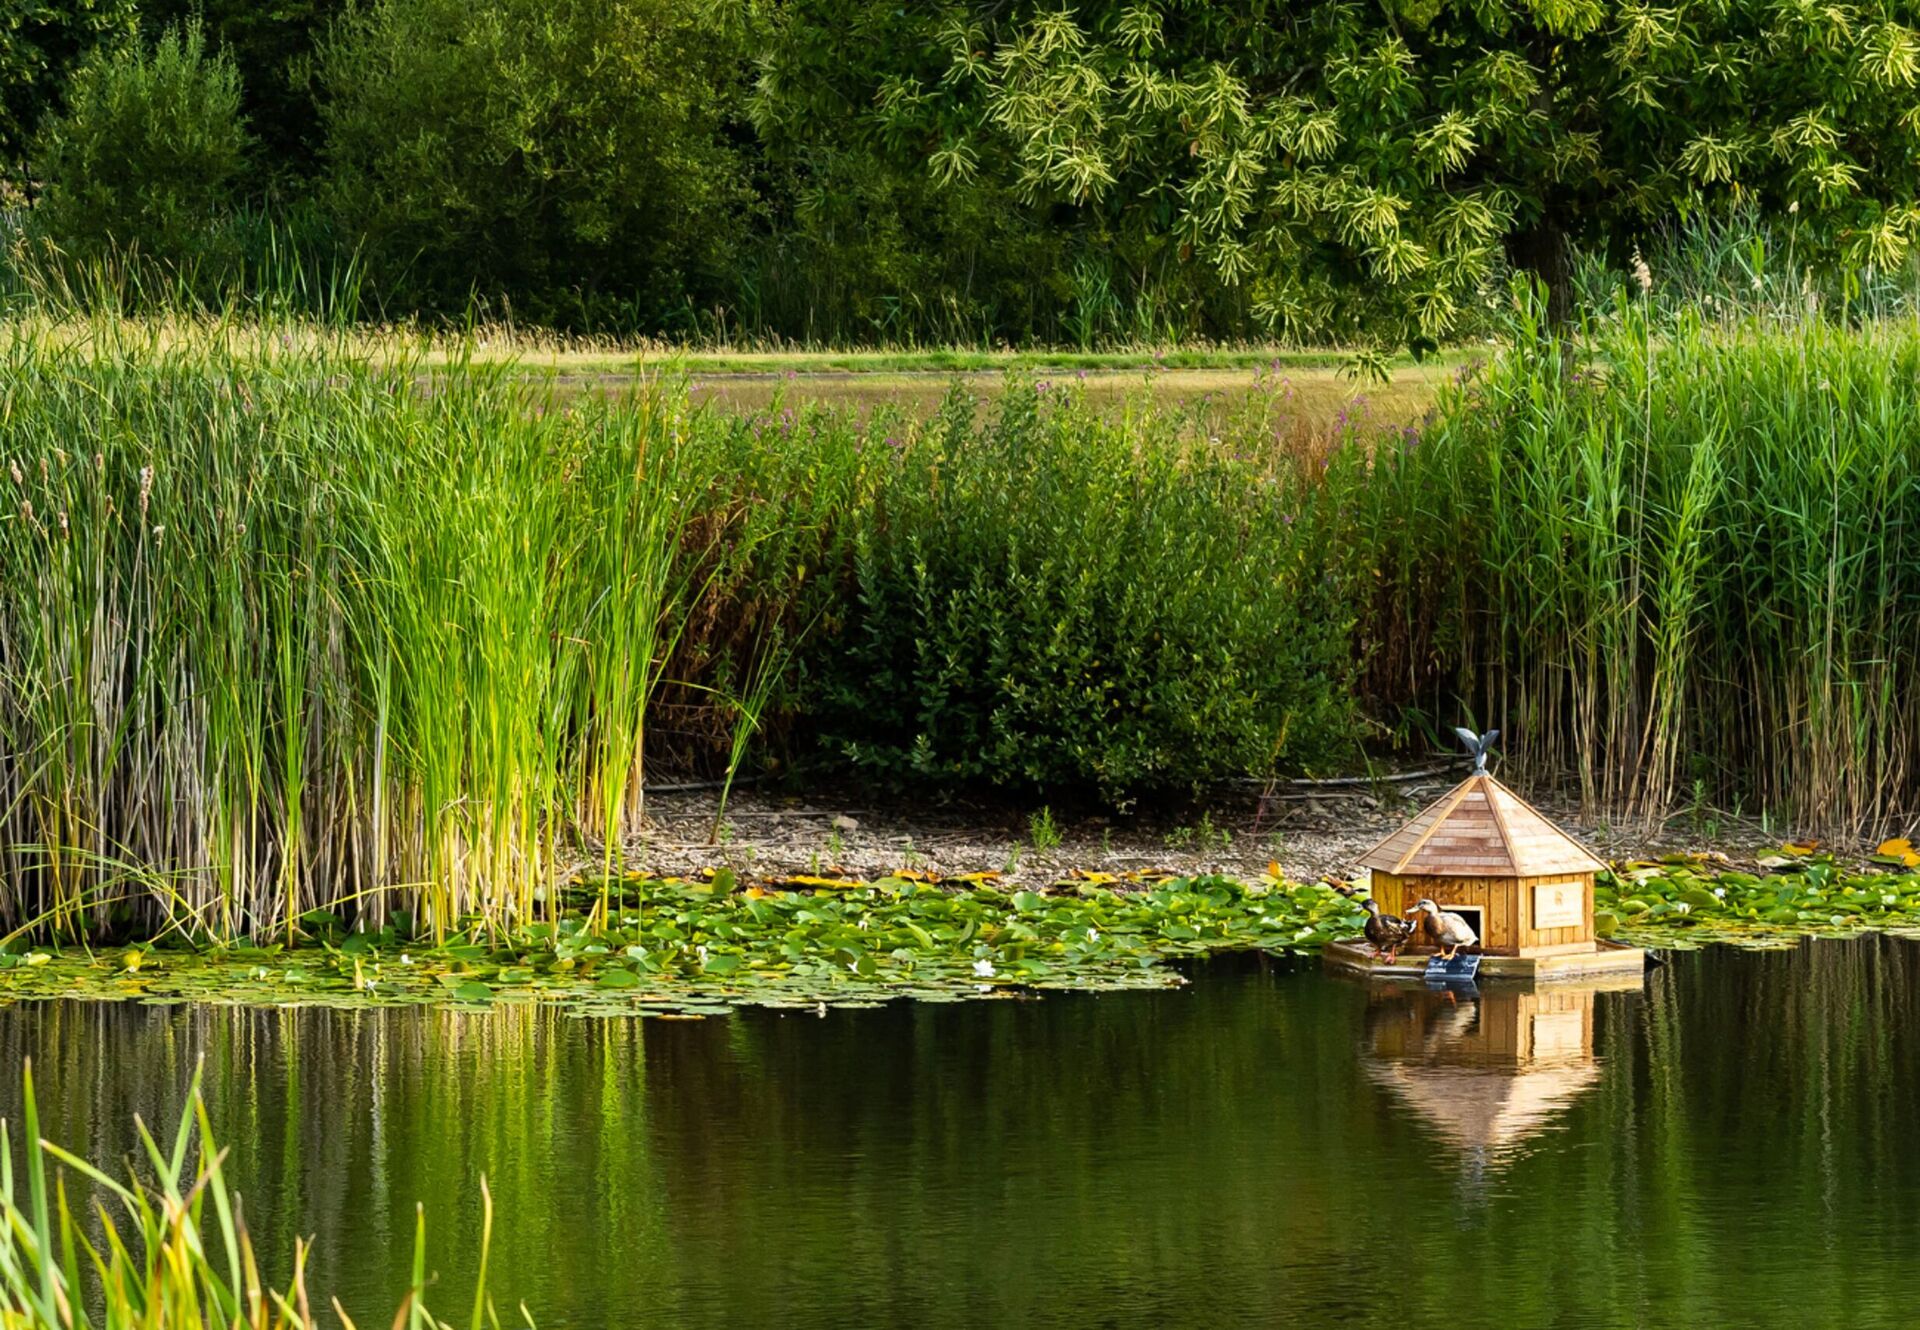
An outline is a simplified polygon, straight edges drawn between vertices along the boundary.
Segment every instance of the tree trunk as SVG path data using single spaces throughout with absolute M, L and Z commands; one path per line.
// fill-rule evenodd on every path
M 1541 285 L 1545 293 L 1547 331 L 1558 331 L 1568 323 L 1573 313 L 1573 281 L 1571 248 L 1565 232 L 1550 214 L 1511 236 L 1509 243 L 1509 258 L 1515 267 L 1532 275 Z

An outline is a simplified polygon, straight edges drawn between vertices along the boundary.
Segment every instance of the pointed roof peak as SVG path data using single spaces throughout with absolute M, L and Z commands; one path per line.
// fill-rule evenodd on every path
M 1360 858 L 1361 865 L 1375 871 L 1404 875 L 1520 877 L 1599 871 L 1606 864 L 1488 773 L 1478 770 Z

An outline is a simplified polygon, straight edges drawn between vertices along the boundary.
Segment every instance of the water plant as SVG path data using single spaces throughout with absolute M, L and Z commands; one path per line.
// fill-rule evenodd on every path
M 1353 519 L 1341 533 L 1352 597 L 1374 605 L 1359 632 L 1368 694 L 1500 718 L 1512 739 L 1507 754 L 1525 771 L 1574 781 L 1589 807 L 1657 825 L 1699 779 L 1699 800 L 1783 810 L 1798 826 L 1855 834 L 1898 825 L 1915 804 L 1920 746 L 1920 523 L 1920 337 L 1909 322 L 1850 327 L 1816 318 L 1708 323 L 1696 313 L 1653 319 L 1641 305 L 1625 300 L 1573 340 L 1548 339 L 1536 322 L 1522 323 L 1513 350 L 1452 391 L 1422 430 L 1374 451 L 1336 457 L 1328 481 Z
M 1072 873 L 1047 890 L 1009 889 L 991 871 L 942 880 L 909 868 L 879 879 L 802 876 L 744 885 L 730 868 L 692 879 L 580 879 L 567 889 L 568 910 L 557 919 L 501 931 L 481 920 L 435 947 L 396 927 L 354 932 L 318 912 L 302 921 L 309 940 L 292 948 L 277 941 L 191 951 L 147 946 L 57 955 L 40 948 L 0 952 L 0 995 L 363 1006 L 537 1002 L 595 1016 L 706 1015 L 744 1005 L 809 1009 L 907 997 L 931 1001 L 1007 997 L 1049 989 L 1094 990 L 1167 987 L 1184 981 L 1167 962 L 1226 949 L 1310 953 L 1330 938 L 1353 934 L 1361 917 L 1353 902 L 1325 885 L 1141 874 Z
M 1662 860 L 1629 862 L 1600 877 L 1596 886 L 1596 930 L 1603 936 L 1659 947 L 1694 947 L 1714 942 L 1745 946 L 1788 946 L 1805 936 L 1851 936 L 1872 930 L 1920 938 L 1920 855 L 1903 839 L 1885 842 L 1863 872 L 1803 842 L 1760 857 L 1757 871 L 1723 866 L 1707 855 L 1676 855 Z
M 1274 618 L 1307 613 L 1292 589 L 1315 587 L 1308 540 L 1264 519 L 1265 479 L 1253 466 L 1199 455 L 1156 423 L 1156 446 L 1136 455 L 1133 429 L 1018 384 L 987 419 L 958 397 L 935 425 L 783 408 L 745 419 L 695 409 L 681 384 L 649 381 L 619 400 L 568 397 L 552 382 L 465 360 L 425 363 L 401 340 L 374 351 L 330 330 L 232 322 L 185 328 L 102 321 L 10 327 L 0 360 L 8 408 L 0 422 L 0 733 L 13 760 L 0 775 L 0 924 L 58 935 L 185 932 L 198 938 L 289 937 L 313 908 L 338 908 L 377 927 L 396 914 L 438 939 L 478 914 L 502 929 L 533 919 L 582 858 L 616 879 L 652 772 L 664 766 L 738 774 L 754 744 L 772 756 L 796 720 L 818 720 L 838 748 L 877 770 L 1118 786 L 1183 781 L 1272 762 L 1283 734 L 1304 754 L 1347 737 L 1337 624 L 1275 637 Z M 1125 495 L 1144 486 L 1156 499 L 1139 507 L 1136 549 L 1102 529 Z M 1155 597 L 1144 581 L 1157 556 L 1185 560 L 1185 598 Z M 963 760 L 966 735 L 992 742 Z
M 826 458 L 759 447 L 742 421 L 696 420 L 683 392 L 656 386 L 629 403 L 570 404 L 545 385 L 467 364 L 423 367 L 398 343 L 386 359 L 357 355 L 320 332 L 214 326 L 183 336 L 106 321 L 61 331 L 12 329 L 0 359 L 8 409 L 0 423 L 0 731 L 10 758 L 0 776 L 0 921 L 55 932 L 180 929 L 211 938 L 289 930 L 314 906 L 358 908 L 376 923 L 394 909 L 441 935 L 475 911 L 499 921 L 525 918 L 586 842 L 600 845 L 611 873 L 642 802 L 648 713 L 664 708 L 682 727 L 682 758 L 738 768 L 744 749 L 707 740 L 728 713 L 763 709 L 773 669 L 736 650 L 736 638 L 774 643 L 804 635 L 804 570 L 825 565 L 813 502 L 835 510 L 857 454 L 844 442 Z M 735 465 L 748 447 L 762 454 L 756 468 Z
M 0 1122 L 0 1323 L 12 1330 L 128 1330 L 164 1326 L 187 1330 L 317 1330 L 319 1324 L 306 1283 L 307 1244 L 296 1241 L 289 1284 L 281 1291 L 267 1284 L 223 1169 L 228 1153 L 216 1145 L 196 1070 L 176 1132 L 168 1143 L 137 1124 L 149 1174 L 133 1169 L 120 1178 L 41 1137 L 31 1060 L 22 1068 L 24 1170 L 16 1179 L 7 1124 Z M 447 1330 L 428 1309 L 424 1211 L 416 1207 L 412 1278 L 392 1322 L 397 1330 Z M 500 1324 L 486 1289 L 487 1254 L 492 1232 L 492 1200 L 483 1178 L 480 1250 L 470 1323 L 473 1330 Z M 336 1299 L 331 1308 L 347 1330 L 355 1324 Z M 69 1193 L 69 1172 L 82 1187 Z
M 1847 834 L 1902 823 L 1920 792 L 1920 526 L 1920 334 L 1910 326 L 1650 319 L 1629 301 L 1568 344 L 1524 327 L 1514 350 L 1453 389 L 1420 430 L 1348 429 L 1309 448 L 1255 411 L 1222 440 L 1144 402 L 1117 419 L 1089 409 L 1072 388 L 1015 381 L 988 412 L 956 393 L 931 420 L 790 408 L 737 417 L 697 408 L 673 380 L 647 381 L 622 398 L 571 395 L 553 380 L 330 330 L 262 322 L 18 324 L 0 355 L 0 933 L 291 940 L 316 908 L 377 930 L 394 919 L 443 940 L 480 918 L 500 932 L 553 916 L 564 882 L 583 863 L 618 881 L 652 771 L 734 780 L 748 764 L 845 766 L 882 781 L 1135 796 L 1336 761 L 1354 753 L 1362 698 L 1380 718 L 1466 713 L 1500 720 L 1519 773 L 1577 784 L 1593 812 L 1657 824 L 1679 803 L 1750 807 Z M 1207 820 L 1175 839 L 1226 844 Z

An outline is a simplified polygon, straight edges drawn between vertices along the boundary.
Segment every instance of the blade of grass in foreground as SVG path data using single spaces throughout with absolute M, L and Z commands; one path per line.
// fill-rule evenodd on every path
M 143 1125 L 139 1130 L 154 1174 L 117 1180 L 87 1161 L 41 1138 L 31 1062 L 23 1070 L 26 1187 L 24 1209 L 16 1189 L 6 1123 L 0 1121 L 0 1323 L 14 1330 L 141 1330 L 161 1324 L 181 1330 L 223 1330 L 243 1324 L 255 1330 L 318 1330 L 305 1288 L 306 1245 L 297 1243 L 288 1291 L 263 1290 L 248 1236 L 221 1168 L 225 1152 L 216 1146 L 196 1071 L 171 1151 L 163 1150 Z M 425 1211 L 417 1206 L 412 1278 L 393 1323 L 414 1330 L 451 1330 L 425 1307 Z M 485 1286 L 492 1225 L 491 1196 L 482 1178 L 483 1223 L 471 1323 L 475 1330 L 498 1322 Z M 69 1208 L 62 1168 L 99 1190 L 91 1224 Z M 209 1253 L 205 1206 L 211 1200 L 226 1270 L 218 1269 Z M 50 1184 L 60 1203 L 49 1205 Z

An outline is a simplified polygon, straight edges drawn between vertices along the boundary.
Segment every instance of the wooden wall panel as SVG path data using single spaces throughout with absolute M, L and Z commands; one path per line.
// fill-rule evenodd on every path
M 1536 948 L 1563 948 L 1592 942 L 1593 875 L 1583 873 L 1527 878 L 1498 878 L 1463 876 L 1403 876 L 1375 871 L 1372 878 L 1374 895 L 1384 908 L 1406 915 L 1421 898 L 1432 898 L 1442 909 L 1461 906 L 1480 909 L 1483 919 L 1481 950 L 1493 955 L 1518 955 Z M 1580 884 L 1583 890 L 1583 922 L 1580 926 L 1539 929 L 1532 927 L 1532 889 L 1536 884 Z

